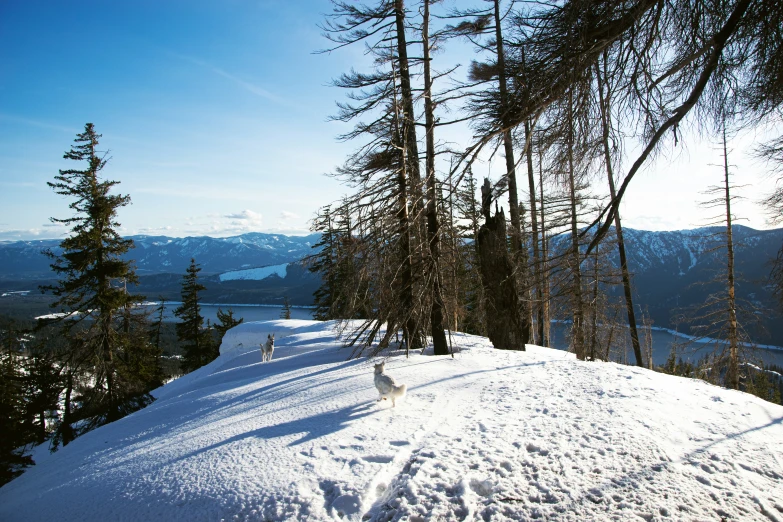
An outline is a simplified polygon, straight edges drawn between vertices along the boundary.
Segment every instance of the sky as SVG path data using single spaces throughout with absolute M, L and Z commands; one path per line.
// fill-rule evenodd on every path
M 351 126 L 328 120 L 346 93 L 330 85 L 331 80 L 354 67 L 360 70 L 369 62 L 361 47 L 350 47 L 324 54 L 313 53 L 328 46 L 317 25 L 332 8 L 327 0 L 136 1 L 132 2 L 4 0 L 0 4 L 0 240 L 59 238 L 68 232 L 49 218 L 70 218 L 69 200 L 55 194 L 47 185 L 60 169 L 74 167 L 61 157 L 87 122 L 94 123 L 111 160 L 103 172 L 106 178 L 119 181 L 119 192 L 130 195 L 133 203 L 119 211 L 122 234 L 231 236 L 247 232 L 306 234 L 317 209 L 336 200 L 349 189 L 328 175 L 359 144 L 341 143 L 335 138 Z M 621 209 L 626 226 L 651 230 L 684 229 L 704 225 L 709 214 L 699 207 L 700 192 L 721 180 L 714 140 L 693 134 L 685 136 L 686 146 L 666 151 L 632 181 Z M 762 165 L 745 154 L 760 137 L 756 130 L 732 141 L 736 183 L 745 185 L 744 201 L 734 208 L 745 224 L 758 228 L 769 228 L 756 201 L 775 184 Z M 470 129 L 448 130 L 449 138 L 468 145 Z M 502 161 L 497 158 L 475 172 L 496 176 Z M 468 47 L 459 47 L 451 54 L 465 65 L 473 57 Z M 447 0 L 445 4 L 461 6 L 467 2 Z

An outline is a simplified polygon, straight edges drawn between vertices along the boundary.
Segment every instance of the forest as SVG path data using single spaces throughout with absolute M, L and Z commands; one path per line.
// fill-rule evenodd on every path
M 370 69 L 345 71 L 333 84 L 348 91 L 333 119 L 355 125 L 339 139 L 357 143 L 355 151 L 333 174 L 353 190 L 342 199 L 320 209 L 312 230 L 322 233 L 321 251 L 310 259 L 325 282 L 315 295 L 319 318 L 364 319 L 361 327 L 348 332 L 354 355 L 380 353 L 401 330 L 405 349 L 420 349 L 431 340 L 436 354 L 449 354 L 446 332 L 463 331 L 488 336 L 496 348 L 522 350 L 528 342 L 549 346 L 551 320 L 564 317 L 570 323 L 569 348 L 582 360 L 611 360 L 613 352 L 630 346 L 636 366 L 651 367 L 639 329 L 647 320 L 633 304 L 632 270 L 626 259 L 619 203 L 636 174 L 665 150 L 679 145 L 684 129 L 719 143 L 721 152 L 713 186 L 706 187 L 703 205 L 717 216 L 708 224 L 720 227 L 710 240 L 726 261 L 712 281 L 716 289 L 699 309 L 679 311 L 696 337 L 725 340 L 725 349 L 703 365 L 706 378 L 735 389 L 750 380 L 747 330 L 759 313 L 756 304 L 737 299 L 731 205 L 735 199 L 730 138 L 748 127 L 780 124 L 782 7 L 767 2 L 633 1 L 504 2 L 493 0 L 466 10 L 445 9 L 440 1 L 406 2 L 398 0 L 361 4 L 336 1 L 321 27 L 333 53 L 346 46 L 361 46 L 373 60 Z M 778 135 L 753 150 L 773 175 L 780 172 L 783 147 Z M 468 41 L 475 51 L 465 80 L 448 56 L 449 47 Z M 472 168 L 498 155 L 506 167 L 499 179 L 477 179 Z M 448 134 L 448 125 L 469 124 L 473 138 L 469 144 L 456 144 L 437 137 Z M 781 219 L 779 189 L 763 201 L 773 223 Z M 772 270 L 772 283 L 780 289 L 780 262 Z

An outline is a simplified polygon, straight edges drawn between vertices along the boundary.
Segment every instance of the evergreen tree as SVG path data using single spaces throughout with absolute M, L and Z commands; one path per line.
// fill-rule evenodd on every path
M 280 318 L 283 319 L 290 320 L 291 318 L 291 305 L 288 296 L 284 297 L 284 302 L 283 307 L 281 311 Z
M 162 350 L 150 340 L 149 331 L 150 327 L 147 313 L 134 311 L 126 309 L 123 321 L 124 325 L 124 332 L 123 341 L 126 347 L 120 354 L 118 358 L 118 373 L 128 396 L 132 403 L 141 407 L 149 403 L 152 399 L 147 392 L 163 385 L 165 381 L 165 376 L 162 369 L 161 362 Z
M 73 198 L 69 206 L 75 213 L 73 217 L 62 219 L 52 218 L 53 222 L 73 227 L 70 236 L 61 242 L 62 253 L 57 255 L 50 251 L 45 252 L 53 261 L 51 269 L 62 278 L 56 285 L 42 288 L 52 291 L 58 300 L 51 306 L 69 314 L 79 314 L 79 320 L 62 320 L 65 336 L 71 336 L 75 325 L 80 325 L 79 343 L 73 345 L 74 349 L 86 354 L 90 359 L 94 374 L 94 384 L 89 401 L 97 414 L 109 422 L 120 417 L 119 406 L 124 399 L 125 392 L 117 383 L 117 354 L 123 347 L 122 333 L 117 324 L 118 312 L 141 300 L 142 296 L 131 296 L 119 282 L 136 283 L 137 278 L 130 262 L 121 259 L 133 246 L 132 240 L 121 238 L 118 232 L 117 211 L 130 203 L 130 196 L 109 193 L 119 182 L 102 180 L 100 174 L 108 161 L 106 154 L 98 151 L 99 137 L 92 123 L 86 123 L 84 133 L 78 134 L 73 147 L 63 155 L 65 159 L 86 163 L 85 168 L 60 170 L 54 181 L 47 183 L 57 194 Z
M 201 312 L 198 293 L 207 288 L 198 282 L 198 273 L 201 269 L 193 258 L 191 262 L 183 279 L 181 292 L 182 300 L 182 305 L 174 310 L 174 314 L 181 320 L 176 326 L 177 337 L 183 345 L 184 355 L 181 365 L 182 370 L 187 373 L 196 369 L 208 363 L 216 357 L 209 330 L 204 328 L 204 319 Z
M 218 324 L 214 325 L 214 329 L 217 331 L 219 338 L 217 342 L 218 346 L 220 345 L 225 334 L 228 330 L 242 323 L 244 318 L 236 319 L 233 314 L 233 310 L 229 309 L 226 313 L 219 308 L 217 312 Z
M 6 325 L 5 329 L 0 332 L 0 433 L 4 434 L 0 438 L 0 486 L 4 484 L 21 473 L 21 468 L 33 464 L 31 457 L 23 453 L 24 445 L 27 441 L 24 425 L 25 411 L 25 401 L 23 383 L 24 375 L 20 357 L 16 350 L 17 346 L 16 334 L 11 325 Z
M 313 293 L 315 308 L 313 318 L 323 321 L 332 319 L 341 318 L 335 306 L 340 294 L 338 275 L 339 250 L 339 232 L 335 229 L 331 206 L 327 205 L 320 210 L 313 222 L 312 230 L 321 233 L 321 239 L 311 247 L 317 252 L 305 258 L 310 272 L 321 274 L 321 286 Z
M 161 297 L 159 304 L 155 311 L 157 318 L 152 324 L 148 333 L 149 341 L 157 350 L 161 350 L 161 339 L 166 300 Z

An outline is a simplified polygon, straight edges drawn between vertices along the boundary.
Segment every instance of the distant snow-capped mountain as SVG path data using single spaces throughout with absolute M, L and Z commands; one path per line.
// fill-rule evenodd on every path
M 228 238 L 195 237 L 173 238 L 162 236 L 132 236 L 136 247 L 126 255 L 135 262 L 141 282 L 138 291 L 144 295 L 178 299 L 182 277 L 192 257 L 202 266 L 201 276 L 207 287 L 205 302 L 252 303 L 275 303 L 287 296 L 297 305 L 311 305 L 313 292 L 318 287 L 321 278 L 297 262 L 314 251 L 311 247 L 320 240 L 317 234 L 301 237 L 273 234 L 252 233 Z M 636 306 L 647 312 L 657 326 L 675 328 L 674 316 L 689 306 L 703 302 L 710 293 L 721 290 L 720 284 L 700 284 L 711 280 L 726 267 L 725 251 L 715 239 L 724 229 L 715 227 L 678 231 L 642 231 L 628 228 L 624 229 L 629 268 L 632 274 Z M 733 232 L 736 248 L 737 296 L 770 310 L 777 306 L 768 281 L 770 263 L 783 243 L 783 229 L 759 231 L 743 226 L 733 226 Z M 37 287 L 38 281 L 55 278 L 42 251 L 46 247 L 57 251 L 59 240 L 0 242 L 0 292 L 29 291 Z M 764 342 L 783 345 L 783 323 L 772 318 L 764 320 L 770 335 Z M 561 234 L 550 239 L 550 252 L 561 253 L 570 245 L 569 235 Z M 609 240 L 599 247 L 615 266 L 620 266 L 616 246 Z M 611 289 L 620 305 L 622 298 L 622 289 L 618 286 Z
M 193 257 L 202 268 L 202 274 L 216 274 L 237 270 L 269 265 L 278 265 L 296 261 L 311 253 L 311 248 L 319 239 L 318 233 L 307 236 L 288 236 L 280 234 L 249 233 L 238 236 L 222 238 L 198 237 L 175 238 L 163 236 L 130 236 L 136 246 L 125 257 L 134 260 L 138 275 L 169 273 L 184 273 Z M 42 252 L 46 249 L 51 249 L 55 252 L 59 251 L 59 240 L 35 240 L 30 241 L 0 242 L 0 279 L 36 279 L 53 277 L 49 267 L 50 261 Z

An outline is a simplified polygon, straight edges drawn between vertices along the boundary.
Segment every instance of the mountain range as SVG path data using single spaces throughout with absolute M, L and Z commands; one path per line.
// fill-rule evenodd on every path
M 134 242 L 135 247 L 124 258 L 134 260 L 138 275 L 169 273 L 183 274 L 189 265 L 192 257 L 201 265 L 203 275 L 216 274 L 233 270 L 286 263 L 299 260 L 312 252 L 312 247 L 320 237 L 317 233 L 306 236 L 287 236 L 280 234 L 248 233 L 239 236 L 216 238 L 206 236 L 178 238 L 146 235 L 129 236 Z M 49 248 L 56 254 L 60 252 L 59 246 L 60 240 L 33 240 L 29 241 L 0 241 L 0 280 L 48 279 L 52 276 L 49 266 L 51 262 L 41 251 Z
M 139 291 L 151 298 L 160 297 L 177 301 L 183 274 L 193 257 L 200 264 L 202 281 L 208 287 L 203 296 L 204 302 L 280 304 L 285 296 L 295 305 L 312 305 L 312 293 L 319 286 L 320 278 L 309 272 L 299 261 L 313 251 L 312 246 L 319 241 L 319 235 L 289 236 L 278 234 L 250 233 L 226 238 L 198 237 L 131 236 L 136 247 L 127 254 L 128 259 L 133 259 L 141 282 Z M 624 230 L 629 269 L 632 273 L 637 306 L 649 315 L 655 325 L 670 328 L 678 327 L 673 318 L 681 311 L 705 301 L 708 295 L 720 289 L 720 284 L 709 283 L 726 265 L 725 252 L 716 241 L 722 228 L 705 228 L 676 231 L 645 231 L 628 228 Z M 753 335 L 761 342 L 783 345 L 783 325 L 774 319 L 775 299 L 767 280 L 771 263 L 783 243 L 783 229 L 757 230 L 738 225 L 733 227 L 737 275 L 737 296 L 762 309 L 760 316 L 768 336 L 755 329 Z M 54 277 L 49 268 L 50 260 L 41 253 L 47 247 L 58 253 L 59 239 L 30 241 L 0 242 L 0 293 L 33 290 L 44 281 L 51 281 Z M 563 250 L 570 241 L 566 234 L 551 239 L 551 251 Z M 609 250 L 608 261 L 616 267 L 619 262 L 614 246 L 601 246 Z M 617 286 L 612 299 L 622 300 L 622 290 Z

